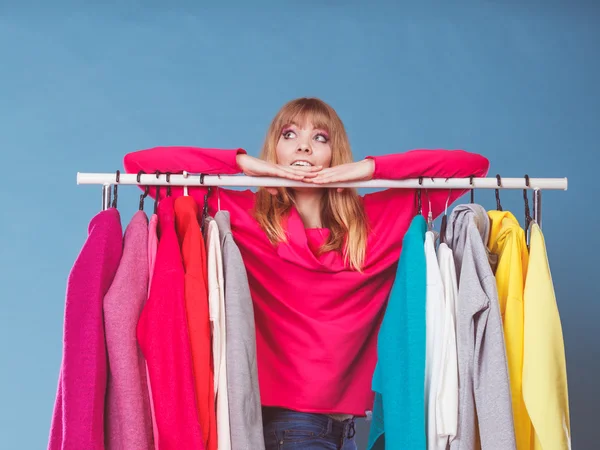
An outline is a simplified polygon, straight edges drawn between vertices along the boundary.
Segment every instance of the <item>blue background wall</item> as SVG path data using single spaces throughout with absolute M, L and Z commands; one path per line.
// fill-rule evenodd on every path
M 298 96 L 319 96 L 336 107 L 348 129 L 356 158 L 420 147 L 462 148 L 483 153 L 492 160 L 491 175 L 515 176 L 569 177 L 569 191 L 546 191 L 543 222 L 564 330 L 567 351 L 574 449 L 593 448 L 597 431 L 600 366 L 597 324 L 600 311 L 596 261 L 599 215 L 597 206 L 598 126 L 600 121 L 599 8 L 578 1 L 519 5 L 515 2 L 470 2 L 450 7 L 443 4 L 373 3 L 370 7 L 344 2 L 283 4 L 217 7 L 191 6 L 196 2 L 116 2 L 106 7 L 78 6 L 57 0 L 51 7 L 26 8 L 0 4 L 0 131 L 2 219 L 0 223 L 0 447 L 10 449 L 40 449 L 46 445 L 60 362 L 65 280 L 85 238 L 88 221 L 100 208 L 100 186 L 76 186 L 76 171 L 115 172 L 127 152 L 156 145 L 241 146 L 256 156 L 270 119 L 285 101 Z M 138 191 L 133 188 L 119 190 L 123 222 L 128 222 L 136 207 Z M 523 218 L 521 191 L 503 191 L 503 206 Z M 493 191 L 476 191 L 476 200 L 493 209 Z M 362 423 L 360 440 L 365 441 L 365 427 Z

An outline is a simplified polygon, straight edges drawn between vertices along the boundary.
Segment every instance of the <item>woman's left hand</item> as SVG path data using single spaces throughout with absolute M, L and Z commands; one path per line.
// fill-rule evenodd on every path
M 358 181 L 363 181 L 370 180 L 373 175 L 375 166 L 373 159 L 366 159 L 356 162 L 343 164 L 323 169 L 317 172 L 315 177 L 303 181 L 316 184 L 325 184 L 341 182 Z M 338 188 L 337 191 L 342 192 L 344 188 Z

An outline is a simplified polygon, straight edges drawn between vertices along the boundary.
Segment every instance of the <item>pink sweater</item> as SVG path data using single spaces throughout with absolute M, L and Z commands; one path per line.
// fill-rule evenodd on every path
M 63 356 L 48 446 L 48 450 L 57 450 L 104 449 L 104 415 L 107 374 L 107 359 L 102 312 L 103 298 L 113 280 L 122 254 L 122 230 L 119 212 L 111 208 L 96 215 L 89 224 L 88 237 L 79 254 L 70 273 L 67 284 L 64 325 Z
M 286 225 L 290 242 L 272 246 L 252 215 L 254 192 L 219 189 L 221 209 L 230 211 L 234 238 L 242 253 L 248 276 L 255 312 L 259 383 L 262 404 L 308 412 L 353 414 L 361 417 L 372 408 L 373 400 L 371 381 L 376 361 L 376 346 L 377 334 L 394 279 L 404 234 L 414 216 L 416 207 L 414 191 L 405 189 L 387 190 L 365 195 L 363 201 L 371 229 L 367 244 L 366 265 L 362 274 L 346 268 L 339 253 L 331 252 L 317 256 L 317 250 L 327 237 L 328 229 L 305 229 L 297 209 L 292 209 Z M 460 150 L 415 150 L 406 153 L 372 157 L 375 163 L 374 179 L 402 179 L 416 177 L 454 177 L 485 176 L 490 163 L 482 156 Z M 240 172 L 235 156 L 245 150 L 224 150 L 183 147 L 158 147 L 127 154 L 124 161 L 126 172 L 136 173 L 140 170 L 180 173 L 184 170 L 192 173 L 233 174 Z M 429 193 L 434 218 L 442 212 L 449 192 L 432 189 Z M 204 188 L 191 186 L 188 191 L 202 205 Z M 209 213 L 214 214 L 217 206 L 217 193 L 210 197 Z M 453 190 L 450 196 L 450 204 L 466 191 Z M 427 196 L 422 192 L 423 215 L 429 211 Z M 182 189 L 173 187 L 173 196 L 182 195 Z
M 125 231 L 123 254 L 113 282 L 104 299 L 104 320 L 108 361 L 108 376 L 106 402 L 105 442 L 107 450 L 123 450 L 148 449 L 154 446 L 153 439 L 145 362 L 136 337 L 136 328 L 141 311 L 147 299 L 148 287 L 148 220 L 144 211 L 136 211 Z
M 147 362 L 156 422 L 158 430 L 158 446 L 159 450 L 188 449 L 204 449 L 196 405 L 191 354 L 184 298 L 184 272 L 178 239 L 175 229 L 174 206 L 174 198 L 166 198 L 160 202 L 158 210 L 159 226 L 159 240 L 150 294 L 137 325 L 137 338 Z

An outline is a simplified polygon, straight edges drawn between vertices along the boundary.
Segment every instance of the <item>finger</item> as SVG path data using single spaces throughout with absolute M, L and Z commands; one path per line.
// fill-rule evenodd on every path
M 266 189 L 271 195 L 275 196 L 279 193 L 278 192 L 277 188 L 271 187 L 267 187 Z

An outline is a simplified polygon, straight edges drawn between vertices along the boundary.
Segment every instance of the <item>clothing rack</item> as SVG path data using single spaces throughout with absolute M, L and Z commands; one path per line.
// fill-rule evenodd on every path
M 118 170 L 115 174 L 109 173 L 77 173 L 77 185 L 102 185 L 102 210 L 109 209 L 111 202 L 111 186 L 117 185 L 166 186 L 181 186 L 188 187 L 199 186 L 242 187 L 323 187 L 323 185 L 308 183 L 275 177 L 253 177 L 242 175 L 211 175 L 183 173 L 184 174 L 121 174 Z M 327 184 L 327 188 L 384 188 L 437 189 L 512 189 L 533 190 L 533 218 L 541 228 L 541 190 L 568 190 L 568 178 L 530 178 L 526 176 L 522 178 L 502 178 L 498 175 L 493 178 L 435 178 L 423 177 L 400 180 L 372 179 L 368 181 L 333 183 Z

